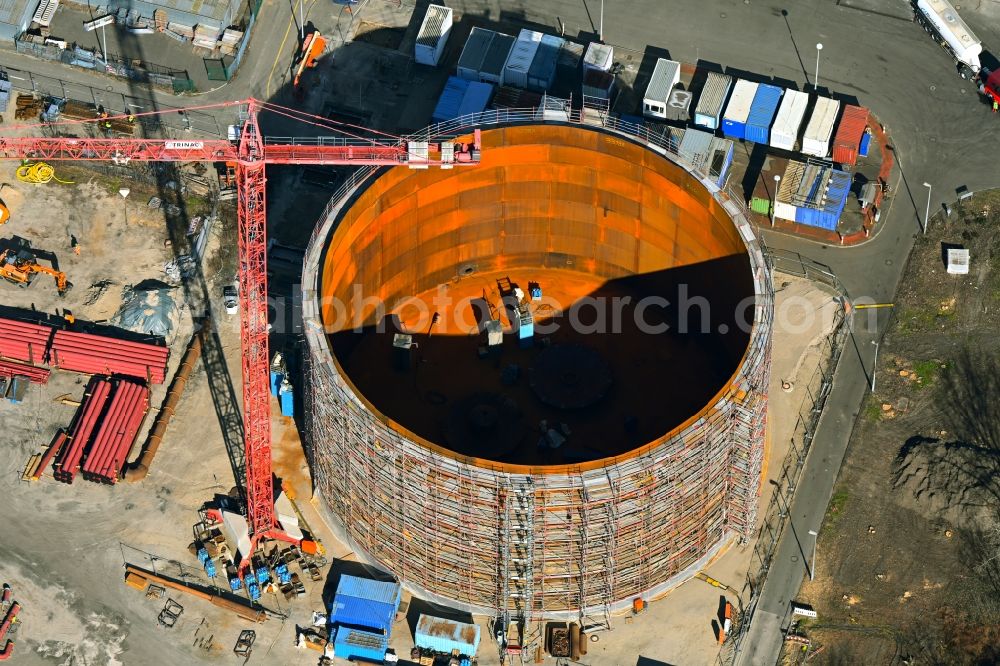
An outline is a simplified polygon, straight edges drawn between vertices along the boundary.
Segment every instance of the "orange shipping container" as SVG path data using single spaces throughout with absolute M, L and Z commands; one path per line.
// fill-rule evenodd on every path
M 837 132 L 834 139 L 833 152 L 833 160 L 839 163 L 853 166 L 857 161 L 860 142 L 868 124 L 869 112 L 867 108 L 850 105 L 845 105 Z

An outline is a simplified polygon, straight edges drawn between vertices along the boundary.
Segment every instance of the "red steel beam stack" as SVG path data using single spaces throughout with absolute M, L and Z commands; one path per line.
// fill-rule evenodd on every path
M 0 319 L 0 357 L 12 359 L 29 363 L 39 364 L 46 361 L 46 355 L 52 331 L 51 326 L 8 319 Z
M 133 445 L 149 405 L 149 391 L 145 386 L 125 379 L 114 379 L 114 392 L 88 451 L 82 470 L 84 477 L 92 481 L 112 484 L 117 483 L 126 459 Z
M 53 478 L 66 483 L 72 483 L 79 468 L 88 444 L 96 428 L 99 424 L 111 391 L 112 385 L 108 378 L 94 376 L 89 385 L 70 431 L 68 443 L 64 446 L 54 466 Z
M 86 333 L 63 330 L 56 330 L 50 347 L 49 362 L 53 367 L 90 374 L 118 374 L 147 379 L 150 383 L 159 384 L 164 383 L 169 349 L 165 346 L 124 340 Z
M 46 384 L 51 372 L 47 369 L 15 362 L 11 362 L 0 360 L 0 377 L 4 377 L 11 378 L 15 376 L 26 377 L 30 382 L 40 384 Z

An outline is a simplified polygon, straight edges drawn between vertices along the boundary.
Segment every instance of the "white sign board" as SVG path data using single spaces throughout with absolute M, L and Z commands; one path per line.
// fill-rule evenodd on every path
M 818 616 L 817 612 L 808 606 L 792 603 L 792 611 L 793 615 L 800 615 L 806 617 L 813 618 L 817 618 Z
M 89 32 L 101 27 L 111 24 L 115 22 L 115 15 L 108 14 L 88 22 L 83 23 L 85 31 Z
M 204 143 L 200 141 L 166 141 L 164 145 L 166 150 L 199 150 L 204 147 Z

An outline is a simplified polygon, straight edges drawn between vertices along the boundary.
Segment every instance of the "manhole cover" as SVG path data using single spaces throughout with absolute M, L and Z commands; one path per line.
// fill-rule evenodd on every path
M 934 91 L 936 90 L 936 86 L 934 85 L 929 85 L 930 91 Z

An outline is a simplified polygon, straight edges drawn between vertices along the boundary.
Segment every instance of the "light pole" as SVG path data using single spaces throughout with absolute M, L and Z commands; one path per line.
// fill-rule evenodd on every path
M 873 364 L 871 382 L 871 391 L 874 395 L 875 389 L 875 382 L 877 366 L 877 362 L 879 343 L 877 340 L 872 340 L 872 344 L 873 344 L 875 348 Z
M 779 184 L 781 179 L 781 175 L 775 174 L 773 178 L 775 183 L 773 201 L 771 209 L 771 226 L 774 227 L 775 223 L 775 211 L 777 200 Z
M 814 80 L 814 88 L 818 93 L 818 81 L 820 58 L 820 53 L 823 48 L 823 43 L 816 43 L 816 50 L 817 51 L 816 58 L 816 66 Z
M 817 548 L 818 532 L 814 530 L 809 530 L 808 533 L 809 535 L 813 536 L 813 548 L 812 557 L 809 569 L 809 573 L 810 581 L 814 580 L 816 558 Z
M 601 0 L 600 10 L 599 27 L 599 42 L 603 43 L 603 28 L 604 6 L 604 0 Z
M 123 199 L 123 208 L 126 227 L 128 223 L 127 216 L 127 198 L 130 193 L 130 189 L 125 187 L 121 187 L 118 192 Z
M 923 227 L 923 234 L 927 234 L 926 233 L 928 227 L 929 219 L 929 208 L 931 199 L 932 187 L 930 183 L 924 182 L 923 185 L 928 188 L 927 203 L 926 203 L 924 220 Z
M 300 27 L 300 40 L 304 42 L 304 21 L 303 0 L 299 0 Z

